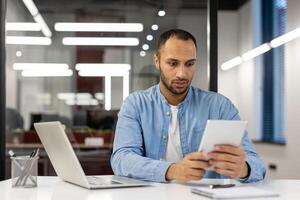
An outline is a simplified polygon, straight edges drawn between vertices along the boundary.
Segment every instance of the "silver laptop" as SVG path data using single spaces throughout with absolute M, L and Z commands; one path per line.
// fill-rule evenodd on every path
M 79 162 L 68 138 L 64 130 L 64 127 L 59 121 L 52 122 L 34 123 L 34 126 L 45 149 L 56 172 L 59 177 L 63 180 L 67 182 L 71 183 L 90 189 L 114 188 L 127 187 L 133 187 L 151 185 L 146 182 L 125 177 L 111 175 L 109 176 L 86 176 Z

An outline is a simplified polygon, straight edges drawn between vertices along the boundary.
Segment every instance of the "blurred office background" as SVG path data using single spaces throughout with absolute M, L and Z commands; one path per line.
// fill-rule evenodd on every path
M 28 154 L 34 149 L 42 146 L 33 128 L 33 122 L 60 120 L 66 126 L 66 130 L 86 174 L 112 174 L 109 162 L 117 114 L 125 98 L 134 91 L 145 89 L 159 82 L 159 75 L 153 64 L 153 57 L 158 37 L 162 32 L 172 28 L 180 28 L 191 32 L 198 40 L 197 69 L 193 82 L 194 86 L 209 90 L 207 48 L 207 0 L 116 0 L 112 1 L 102 0 L 7 0 L 6 37 L 6 150 L 12 149 L 18 154 Z M 268 171 L 267 178 L 299 178 L 300 159 L 298 146 L 300 142 L 298 135 L 300 124 L 297 120 L 300 113 L 297 79 L 300 75 L 298 50 L 300 46 L 299 34 L 300 2 L 296 0 L 220 0 L 218 14 L 218 91 L 232 100 L 240 112 L 242 119 L 249 121 L 248 132 L 258 152 L 265 161 Z M 55 175 L 46 153 L 41 151 L 39 170 L 40 175 Z M 293 30 L 292 39 L 280 40 L 272 40 Z M 7 154 L 6 177 L 10 177 L 10 162 Z M 121 23 L 114 27 L 102 27 L 100 23 Z M 123 38 L 116 42 L 113 38 Z M 88 23 L 98 23 L 91 26 Z

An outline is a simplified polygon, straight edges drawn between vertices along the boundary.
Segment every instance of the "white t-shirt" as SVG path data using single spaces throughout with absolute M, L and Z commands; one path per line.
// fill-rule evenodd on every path
M 183 158 L 181 147 L 180 138 L 179 126 L 178 113 L 178 108 L 179 107 L 170 105 L 171 109 L 170 116 L 170 120 L 168 134 L 168 141 L 165 159 L 168 161 L 173 162 L 177 162 Z

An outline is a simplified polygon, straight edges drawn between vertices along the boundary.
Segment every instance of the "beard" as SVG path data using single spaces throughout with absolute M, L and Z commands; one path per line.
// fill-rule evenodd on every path
M 181 95 L 186 93 L 189 88 L 190 85 L 190 81 L 186 79 L 178 79 L 181 81 L 187 81 L 188 83 L 186 87 L 182 90 L 179 91 L 177 90 L 171 85 L 173 81 L 172 80 L 170 84 L 167 82 L 169 82 L 168 80 L 162 71 L 160 67 L 159 65 L 160 75 L 160 79 L 162 83 L 168 91 L 174 95 Z

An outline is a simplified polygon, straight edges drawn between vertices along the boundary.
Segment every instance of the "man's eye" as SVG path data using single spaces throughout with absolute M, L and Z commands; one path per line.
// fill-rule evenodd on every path
M 186 64 L 189 68 L 190 67 L 194 65 L 196 63 L 194 62 L 190 62 Z
M 169 62 L 169 65 L 174 67 L 175 66 L 177 65 L 177 62 Z

